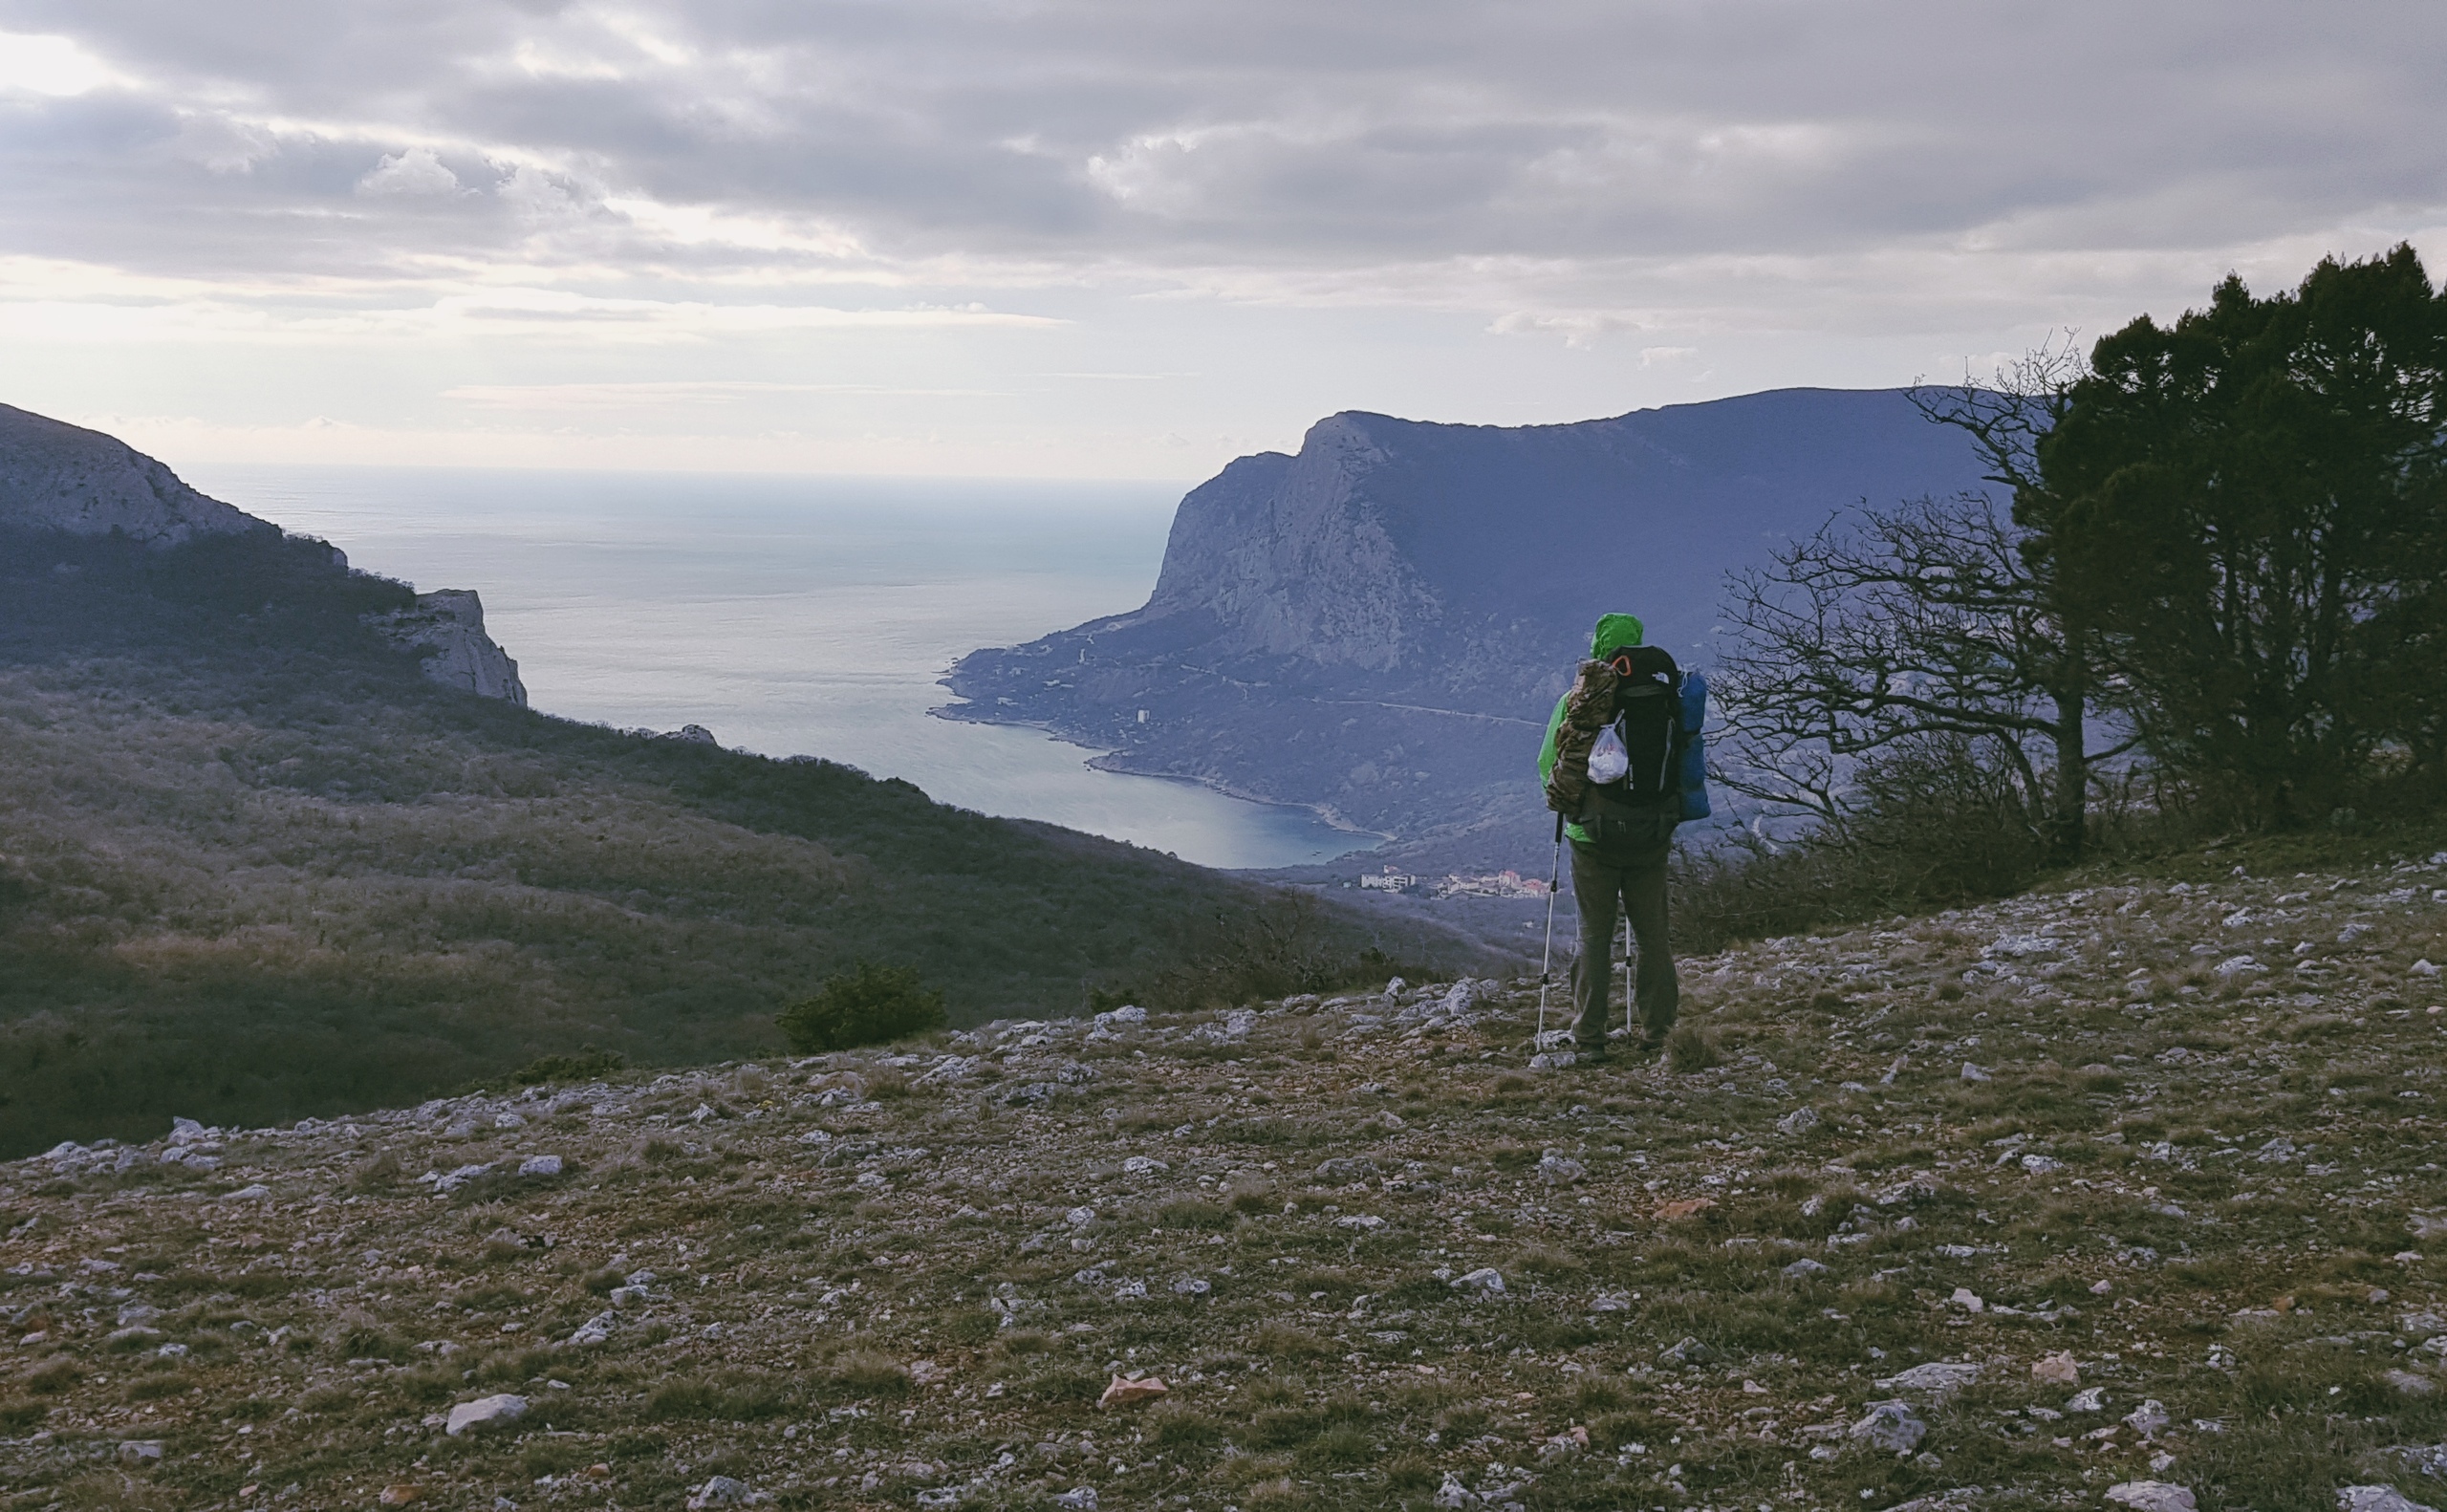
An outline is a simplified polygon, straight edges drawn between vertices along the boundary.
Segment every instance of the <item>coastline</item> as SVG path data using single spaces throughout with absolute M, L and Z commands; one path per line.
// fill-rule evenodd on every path
M 1305 813 L 1336 832 L 1374 841 L 1344 854 L 1371 853 L 1397 841 L 1397 836 L 1357 826 L 1327 805 L 1305 804 L 1244 791 L 1217 778 L 1141 768 L 1117 760 L 1119 753 L 1087 743 L 1047 723 L 1023 719 L 982 717 L 976 703 L 963 701 L 927 709 L 926 716 L 951 723 L 1036 730 L 1056 742 L 1094 753 L 1084 765 L 1094 770 L 1113 774 L 1175 782 L 1196 787 L 1233 800 L 1270 809 Z M 1223 870 L 1273 871 L 1279 868 L 1234 868 Z

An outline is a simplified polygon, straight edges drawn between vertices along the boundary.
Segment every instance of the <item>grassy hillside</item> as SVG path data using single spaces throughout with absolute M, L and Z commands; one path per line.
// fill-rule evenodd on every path
M 154 553 L 114 543 L 17 536 L 0 540 L 0 1149 L 20 1151 L 64 1137 L 157 1133 L 172 1114 L 251 1123 L 415 1098 L 587 1043 L 647 1062 L 680 1062 L 770 1048 L 773 1010 L 860 958 L 916 966 L 947 993 L 956 1020 L 1074 1009 L 1089 988 L 1197 991 L 1184 963 L 1269 953 L 1278 970 L 1327 975 L 1378 942 L 1372 925 L 1128 846 L 942 808 L 912 787 L 823 762 L 779 762 L 574 724 L 433 686 L 357 618 L 408 601 L 403 586 L 338 571 L 314 543 L 252 538 Z
M 2387 1486 L 2436 1505 L 2447 1454 L 2439 980 L 2419 965 L 2447 950 L 2447 872 L 2430 833 L 2390 854 L 2302 839 L 2110 868 L 1981 908 L 1756 943 L 1686 961 L 1686 1027 L 1667 1062 L 1543 1069 L 1530 1062 L 1535 989 L 1428 986 L 1089 1026 L 1000 1025 L 920 1047 L 479 1096 L 303 1129 L 192 1132 L 176 1145 L 67 1152 L 0 1170 L 0 1289 L 26 1338 L 0 1399 L 0 1471 L 24 1505 L 481 1504 L 673 1506 L 719 1475 L 794 1508 L 1073 1508 L 1325 1509 L 2100 1508 L 2113 1486 L 2181 1486 L 2204 1512 L 2333 1512 L 2343 1487 Z M 452 1436 L 452 1408 L 501 1393 L 525 1401 L 518 1420 Z M 1115 1376 L 1164 1382 L 1100 1409 Z

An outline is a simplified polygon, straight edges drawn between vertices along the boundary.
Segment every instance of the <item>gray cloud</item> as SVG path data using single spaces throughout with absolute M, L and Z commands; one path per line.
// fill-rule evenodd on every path
M 2427 0 L 2113 0 L 2012 7 L 1914 0 L 0 0 L 0 356 L 16 401 L 224 457 L 1190 476 L 1256 443 L 1288 446 L 1315 414 L 1354 405 L 1453 420 L 1557 420 L 1787 383 L 1895 383 L 2009 357 L 2066 325 L 2095 334 L 2143 310 L 2171 314 L 2232 268 L 2263 286 L 2293 281 L 2318 255 L 2447 244 L 2447 83 L 2436 70 L 2447 13 Z M 1161 383 L 1046 383 L 1035 374 L 1174 374 Z
M 176 271 L 377 275 L 414 256 L 858 269 L 953 257 L 975 278 L 1057 268 L 1345 270 L 1465 258 L 1548 259 L 1840 254 L 1898 242 L 2046 250 L 2210 245 L 2434 209 L 2447 201 L 2438 54 L 2447 15 L 2430 4 L 1930 5 L 1275 3 L 1169 7 L 1089 1 L 808 5 L 725 0 L 610 7 L 434 0 L 208 7 L 20 0 L 0 6 L 0 29 L 69 35 L 137 82 L 67 99 L 12 98 L 0 108 L 0 201 L 12 248 Z M 660 222 L 613 207 L 638 200 L 855 240 L 856 256 L 742 247 L 728 234 L 678 244 Z M 357 187 L 409 161 L 446 169 L 470 195 L 362 195 Z M 171 221 L 178 238 L 132 234 Z

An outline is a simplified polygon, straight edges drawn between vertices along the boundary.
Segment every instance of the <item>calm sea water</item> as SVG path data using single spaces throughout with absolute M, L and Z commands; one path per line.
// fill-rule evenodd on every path
M 289 529 L 330 539 L 358 567 L 431 588 L 476 588 L 490 632 L 517 661 L 535 708 L 574 719 L 661 729 L 703 724 L 724 744 L 775 755 L 812 753 L 915 783 L 938 800 L 991 814 L 1040 819 L 1144 845 L 1215 867 L 1269 867 L 1323 860 L 1369 843 L 1294 810 L 1241 802 L 1185 783 L 1095 772 L 1083 765 L 1092 752 L 1030 730 L 956 724 L 926 716 L 949 697 L 937 681 L 954 659 L 979 646 L 1010 644 L 1143 602 L 1156 578 L 1178 488 L 1160 485 L 831 479 L 396 468 L 256 466 L 192 469 L 194 485 Z

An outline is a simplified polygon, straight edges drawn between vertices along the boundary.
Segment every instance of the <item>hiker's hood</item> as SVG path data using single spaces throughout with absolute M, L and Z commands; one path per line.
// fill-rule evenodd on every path
M 1596 623 L 1592 638 L 1591 656 L 1592 659 L 1606 659 L 1618 650 L 1643 644 L 1644 627 L 1638 617 L 1626 614 L 1608 614 L 1601 616 Z

